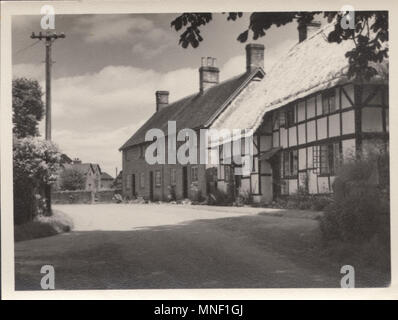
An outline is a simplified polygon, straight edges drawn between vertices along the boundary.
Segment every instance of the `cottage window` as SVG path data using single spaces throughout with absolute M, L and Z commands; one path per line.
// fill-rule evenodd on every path
M 313 160 L 314 168 L 317 174 L 324 175 L 331 175 L 331 176 L 335 175 L 340 163 L 340 143 L 338 142 L 336 143 L 326 144 L 318 146 L 313 146 Z
M 242 155 L 246 154 L 245 149 L 245 140 L 243 137 L 241 140 L 241 154 L 244 154 Z
M 225 165 L 224 168 L 224 178 L 226 182 L 229 182 L 230 180 L 230 173 L 231 175 L 230 169 L 231 171 L 231 166 L 229 165 Z
M 331 90 L 324 92 L 322 95 L 322 111 L 324 115 L 330 113 L 334 112 L 336 110 L 335 91 L 336 90 Z
M 283 154 L 283 176 L 286 178 L 290 178 L 297 177 L 298 169 L 298 150 L 292 150 L 290 151 L 285 151 Z
M 295 120 L 295 105 L 292 105 L 288 107 L 286 111 L 286 119 L 287 127 L 290 127 L 294 125 L 296 121 Z
M 157 186 L 157 187 L 161 186 L 161 174 L 160 170 L 156 170 L 158 171 L 155 171 L 155 186 Z
M 170 169 L 170 184 L 174 186 L 175 184 L 176 186 L 176 170 L 177 169 L 174 168 Z
M 286 113 L 281 111 L 282 112 L 277 113 L 279 114 L 279 127 L 286 127 Z
M 143 171 L 140 175 L 140 186 L 141 188 L 145 188 L 145 174 Z
M 144 145 L 140 145 L 140 158 L 143 158 L 144 156 L 145 150 Z
M 279 121 L 279 113 L 278 111 L 274 111 L 272 115 L 273 117 L 273 130 L 275 130 L 279 129 L 280 122 Z
M 191 181 L 193 182 L 198 181 L 198 168 L 197 166 L 193 166 L 192 168 L 191 166 Z
M 126 189 L 130 189 L 132 182 L 131 183 L 132 179 L 132 175 L 130 174 L 127 175 L 126 184 Z

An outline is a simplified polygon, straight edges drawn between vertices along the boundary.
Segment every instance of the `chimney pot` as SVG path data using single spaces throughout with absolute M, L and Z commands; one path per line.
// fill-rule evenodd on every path
M 307 35 L 307 25 L 304 23 L 299 23 L 298 27 L 297 27 L 299 35 L 299 41 L 300 43 L 304 41 L 305 39 L 306 41 Z
M 201 67 L 199 68 L 200 82 L 200 92 L 202 92 L 207 89 L 219 83 L 219 70 L 216 66 L 216 59 L 211 57 L 202 57 L 201 63 Z
M 264 69 L 264 49 L 265 49 L 264 45 L 251 43 L 246 45 L 246 68 L 247 72 L 250 72 L 257 68 L 261 68 Z
M 169 103 L 169 91 L 157 91 L 155 92 L 156 98 L 156 110 L 157 112 L 168 105 Z

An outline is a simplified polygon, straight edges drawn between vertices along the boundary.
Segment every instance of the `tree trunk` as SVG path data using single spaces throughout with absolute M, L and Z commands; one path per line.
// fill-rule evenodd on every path
M 52 215 L 51 198 L 51 185 L 45 185 L 44 189 L 46 205 L 44 214 L 47 216 L 51 216 Z

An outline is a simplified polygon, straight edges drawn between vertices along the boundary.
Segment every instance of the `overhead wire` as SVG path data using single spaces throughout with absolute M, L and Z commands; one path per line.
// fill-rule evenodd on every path
M 18 55 L 19 53 L 23 52 L 28 49 L 32 47 L 41 41 L 39 40 L 38 40 L 33 43 L 25 47 L 18 50 L 14 53 L 14 55 Z

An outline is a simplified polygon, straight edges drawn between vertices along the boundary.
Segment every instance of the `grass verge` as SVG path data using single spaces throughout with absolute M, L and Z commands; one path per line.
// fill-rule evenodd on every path
M 20 225 L 14 226 L 14 240 L 15 242 L 28 240 L 45 237 L 56 235 L 65 232 L 69 232 L 73 227 L 73 223 L 71 219 L 64 214 L 58 211 L 54 211 L 53 215 L 49 217 L 45 216 L 40 216 L 36 217 L 33 221 Z

